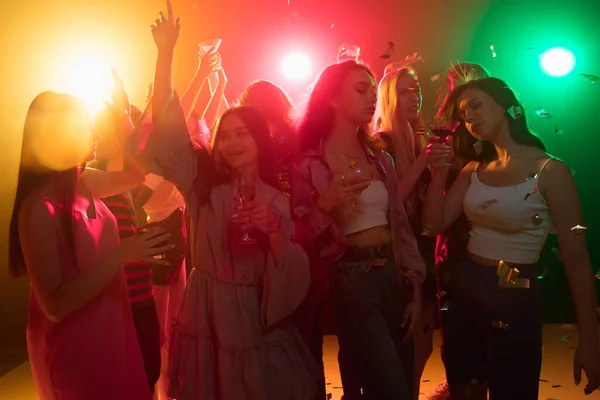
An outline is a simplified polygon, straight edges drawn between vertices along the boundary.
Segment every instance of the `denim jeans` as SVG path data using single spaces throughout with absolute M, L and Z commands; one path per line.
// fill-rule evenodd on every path
M 452 288 L 446 297 L 447 310 L 441 311 L 442 329 L 442 358 L 446 369 L 448 384 L 465 385 L 484 383 L 488 384 L 490 400 L 537 400 L 542 357 L 542 328 L 541 311 L 537 277 L 535 265 L 519 266 L 520 278 L 530 279 L 530 289 L 518 288 L 500 289 L 498 285 L 498 276 L 494 267 L 479 265 L 467 258 L 455 270 L 450 281 Z M 499 328 L 497 322 L 501 322 L 505 325 Z
M 403 343 L 404 332 L 401 323 L 406 303 L 401 292 L 393 256 L 389 256 L 384 266 L 374 266 L 372 260 L 354 262 L 340 261 L 332 271 L 331 289 L 333 313 L 340 349 L 354 364 L 363 392 L 362 400 L 392 400 L 413 398 L 414 364 L 414 354 L 412 343 Z M 344 400 L 354 400 L 355 393 L 345 392 Z

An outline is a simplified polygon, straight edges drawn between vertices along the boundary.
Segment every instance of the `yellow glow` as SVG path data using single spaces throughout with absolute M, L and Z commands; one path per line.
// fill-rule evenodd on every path
M 109 90 L 112 84 L 111 73 L 111 66 L 109 63 L 109 58 L 104 55 L 91 53 L 87 54 L 76 54 L 73 59 L 64 63 L 68 65 L 68 70 L 66 78 L 68 79 L 66 92 L 81 98 L 85 101 L 89 111 L 93 114 L 103 107 L 103 100 L 108 100 L 109 96 Z

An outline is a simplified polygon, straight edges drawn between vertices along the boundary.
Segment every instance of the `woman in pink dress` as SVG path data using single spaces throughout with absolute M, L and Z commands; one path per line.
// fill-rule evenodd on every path
M 292 240 L 293 226 L 289 198 L 278 189 L 276 161 L 267 122 L 255 108 L 243 107 L 227 110 L 218 122 L 210 154 L 205 148 L 194 148 L 187 129 L 184 115 L 178 98 L 172 99 L 172 56 L 178 32 L 169 4 L 169 17 L 162 14 L 152 32 L 159 51 L 155 78 L 154 115 L 154 129 L 148 140 L 144 155 L 152 161 L 152 171 L 175 183 L 184 196 L 192 220 L 190 237 L 194 270 L 190 276 L 177 322 L 170 338 L 170 396 L 183 400 L 310 400 L 314 394 L 316 367 L 308 350 L 293 325 L 290 316 L 305 296 L 310 282 L 308 259 L 301 246 Z M 243 191 L 242 187 L 253 187 L 254 196 Z M 240 232 L 243 225 L 248 236 Z M 242 176 L 250 178 L 243 183 Z
M 31 105 L 26 118 L 16 198 L 10 228 L 10 273 L 16 277 L 27 275 L 31 282 L 27 342 L 33 376 L 41 400 L 151 399 L 133 324 L 123 270 L 124 264 L 140 260 L 155 261 L 151 256 L 165 251 L 171 246 L 152 247 L 168 239 L 157 230 L 120 243 L 115 218 L 97 198 L 118 192 L 140 180 L 140 173 L 124 171 L 107 174 L 92 170 L 81 175 L 79 166 L 89 159 L 93 144 L 90 132 L 91 125 L 84 105 L 80 100 L 69 95 L 46 92 L 37 96 Z M 127 113 L 121 108 L 122 115 L 128 119 Z

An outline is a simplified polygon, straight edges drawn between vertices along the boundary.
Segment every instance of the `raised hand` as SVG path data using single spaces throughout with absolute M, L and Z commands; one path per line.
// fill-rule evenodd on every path
M 166 234 L 164 229 L 158 228 L 147 232 L 121 241 L 119 249 L 120 255 L 125 264 L 143 261 L 163 265 L 170 265 L 167 261 L 156 259 L 152 257 L 161 254 L 175 247 L 175 245 L 169 244 L 164 244 L 170 236 L 170 234 Z
M 175 20 L 173 13 L 172 5 L 170 0 L 167 0 L 167 14 L 160 12 L 159 16 L 151 26 L 152 35 L 159 52 L 166 52 L 173 51 L 178 39 L 181 25 L 179 17 Z

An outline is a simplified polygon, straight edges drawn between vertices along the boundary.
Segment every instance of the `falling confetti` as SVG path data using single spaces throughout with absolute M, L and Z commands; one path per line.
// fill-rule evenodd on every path
M 439 81 L 441 78 L 440 74 L 437 74 L 435 75 L 430 78 L 432 82 L 437 81 Z
M 569 339 L 570 341 L 570 337 L 567 333 L 567 335 L 564 335 L 561 340 L 564 343 L 568 341 Z
M 421 381 L 425 383 L 427 382 L 430 382 L 430 380 L 428 379 L 426 380 Z
M 600 77 L 596 76 L 597 75 L 585 74 L 581 73 L 579 75 L 587 79 L 590 83 L 594 83 L 600 80 Z
M 540 378 L 539 381 L 547 383 L 549 381 Z
M 492 57 L 495 58 L 496 58 L 497 55 L 495 51 L 494 45 L 492 45 L 491 44 L 490 49 L 492 53 Z
M 570 229 L 571 233 L 575 235 L 578 235 L 586 232 L 588 229 L 586 225 L 582 225 L 578 224 Z
M 555 133 L 558 135 L 564 135 L 564 133 L 563 129 L 560 125 L 556 125 L 558 126 L 555 126 Z
M 389 41 L 387 44 L 387 46 L 386 51 L 379 57 L 383 59 L 387 59 L 391 58 L 395 48 L 395 42 L 393 41 Z
M 534 110 L 537 116 L 548 119 L 552 119 L 553 118 L 551 114 L 543 108 L 540 107 Z
M 596 273 L 595 276 L 596 279 L 600 280 L 600 271 Z
M 333 29 L 335 27 L 335 23 L 332 23 L 331 25 L 331 29 Z
M 558 388 L 562 387 L 562 385 L 552 385 L 552 388 Z
M 561 329 L 572 330 L 574 328 L 572 324 L 563 324 L 561 327 Z

